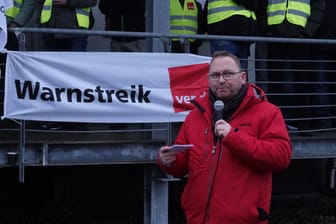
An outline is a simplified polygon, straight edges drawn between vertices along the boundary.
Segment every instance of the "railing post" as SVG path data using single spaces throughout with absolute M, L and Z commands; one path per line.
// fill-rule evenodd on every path
M 169 203 L 168 194 L 168 181 L 165 181 L 166 177 L 160 178 L 159 177 L 164 175 L 156 164 L 152 164 L 150 165 L 145 165 L 144 172 L 144 224 L 158 224 L 156 223 L 164 224 L 168 224 L 168 201 Z
M 25 121 L 23 120 L 21 121 L 20 130 L 20 134 L 19 151 L 19 182 L 23 183 L 25 178 L 24 174 L 25 170 L 25 130 L 26 132 Z
M 165 34 L 169 34 L 170 30 L 169 28 L 170 18 L 170 14 L 168 9 L 170 8 L 170 1 L 162 1 L 146 0 L 146 26 L 147 32 L 157 32 Z M 161 40 L 156 38 L 157 39 L 152 39 L 148 41 L 152 41 L 151 42 L 149 51 L 152 52 L 164 52 L 164 47 Z

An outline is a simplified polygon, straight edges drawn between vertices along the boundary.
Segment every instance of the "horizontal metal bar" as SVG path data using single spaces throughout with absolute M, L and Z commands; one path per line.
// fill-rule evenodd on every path
M 228 40 L 240 41 L 259 42 L 268 42 L 291 43 L 300 43 L 323 44 L 336 44 L 336 39 L 324 39 L 302 38 L 289 38 L 271 37 L 249 36 L 222 35 L 207 35 L 203 34 L 191 35 L 186 35 L 165 33 L 143 32 L 134 32 L 116 31 L 94 30 L 68 29 L 44 28 L 21 27 L 19 28 L 8 28 L 9 31 L 17 32 L 32 33 L 51 33 L 74 34 L 83 34 L 91 36 L 107 36 L 111 37 L 116 36 L 139 37 L 164 38 L 178 38 L 206 40 L 213 40 L 217 39 Z

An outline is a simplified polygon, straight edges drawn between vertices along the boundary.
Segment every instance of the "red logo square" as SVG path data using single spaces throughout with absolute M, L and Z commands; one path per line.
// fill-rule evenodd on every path
M 203 64 L 198 64 L 168 68 L 170 81 L 170 86 L 172 94 L 173 100 L 173 104 L 175 113 L 186 111 L 190 110 L 194 108 L 194 105 L 190 103 L 194 98 L 199 97 L 203 97 L 208 95 L 208 75 L 209 63 L 201 63 Z

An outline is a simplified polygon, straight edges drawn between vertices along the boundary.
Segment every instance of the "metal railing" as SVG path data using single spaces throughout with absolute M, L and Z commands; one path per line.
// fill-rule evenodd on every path
M 290 133 L 297 134 L 302 134 L 316 132 L 322 132 L 335 131 L 336 113 L 336 103 L 333 96 L 336 94 L 336 70 L 332 69 L 320 70 L 311 67 L 306 69 L 298 68 L 285 69 L 287 68 L 272 69 L 268 68 L 268 64 L 277 62 L 302 63 L 311 64 L 319 62 L 325 63 L 336 63 L 334 60 L 314 60 L 310 59 L 300 60 L 290 60 L 286 61 L 286 59 L 273 60 L 266 58 L 259 58 L 256 54 L 255 44 L 252 44 L 250 57 L 248 59 L 248 71 L 249 81 L 255 83 L 263 88 L 267 95 L 270 101 L 278 105 L 284 113 L 285 120 L 288 124 L 288 129 Z M 248 36 L 198 35 L 182 35 L 162 33 L 136 32 L 107 31 L 97 30 L 78 30 L 60 29 L 32 28 L 27 27 L 23 28 L 11 28 L 9 31 L 17 33 L 20 43 L 20 50 L 26 50 L 26 41 L 25 34 L 29 33 L 36 34 L 54 33 L 73 34 L 85 34 L 89 36 L 106 37 L 118 37 L 122 36 L 133 37 L 142 37 L 147 39 L 147 48 L 150 52 L 151 39 L 160 39 L 165 52 L 171 52 L 171 38 L 177 38 L 184 40 L 190 38 L 202 40 L 204 47 L 209 41 L 220 39 L 238 41 L 247 41 L 253 43 L 293 43 L 298 44 L 298 47 L 306 47 L 301 44 L 311 44 L 324 45 L 329 44 L 336 45 L 336 40 L 330 39 L 281 38 Z M 282 80 L 280 81 L 269 79 L 269 75 L 278 72 L 293 73 L 306 73 L 308 77 L 313 77 L 319 72 L 323 72 L 329 75 L 329 80 L 325 81 L 314 81 L 314 79 L 302 80 L 298 81 L 294 80 Z M 305 98 L 312 98 L 319 96 L 329 98 L 328 104 L 310 103 L 301 105 L 300 101 Z M 110 129 L 103 125 L 95 125 L 93 129 L 83 130 L 93 132 L 116 132 L 115 128 Z M 329 116 L 305 116 L 313 111 L 318 111 L 324 108 L 329 110 Z M 318 128 L 307 125 L 312 122 L 318 123 L 318 121 L 325 121 L 328 120 L 330 125 L 326 127 Z M 314 92 L 312 87 L 320 85 L 328 86 L 328 92 Z M 281 86 L 285 89 L 289 87 L 287 92 L 276 91 L 271 88 Z M 277 103 L 281 98 L 281 102 L 292 101 L 295 97 L 294 104 L 281 104 Z M 128 131 L 144 131 L 146 128 L 135 129 L 124 127 Z M 289 91 L 297 86 L 301 86 L 299 91 Z M 302 123 L 304 128 L 297 127 L 295 123 Z M 205 46 L 205 51 L 200 54 L 210 55 Z M 84 131 L 75 128 L 69 131 Z M 295 111 L 295 116 L 289 115 L 292 111 Z M 2 95 L 4 90 L 0 90 Z M 55 127 L 53 132 L 57 131 Z

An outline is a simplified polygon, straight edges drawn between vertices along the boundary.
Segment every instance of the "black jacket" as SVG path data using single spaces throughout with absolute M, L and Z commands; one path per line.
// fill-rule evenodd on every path
M 252 18 L 248 18 L 244 16 L 236 15 L 227 19 L 211 24 L 207 24 L 207 30 L 208 34 L 217 35 L 239 35 L 246 36 L 257 35 L 259 34 L 257 21 L 253 20 Z M 255 12 L 259 9 L 259 0 L 235 0 L 236 3 L 241 5 L 245 7 L 247 9 L 249 9 Z M 207 12 L 208 2 L 207 0 L 204 8 L 205 14 L 204 12 L 206 18 L 207 16 Z
M 335 17 L 336 9 L 336 1 L 334 0 L 326 0 L 326 4 L 325 11 L 322 21 L 318 29 L 317 29 L 315 37 L 322 38 L 326 38 L 335 39 L 336 37 L 336 21 Z
M 119 1 L 111 0 L 99 0 L 99 9 L 105 16 L 105 30 L 118 31 L 141 32 L 145 32 L 145 0 L 117 0 Z M 140 37 L 138 38 L 126 38 L 127 41 L 138 39 L 142 39 Z M 121 37 L 113 39 L 121 39 Z
M 302 27 L 294 24 L 292 24 L 285 20 L 283 23 L 275 25 L 269 26 L 269 30 L 268 31 L 272 36 L 281 37 L 312 37 L 321 23 L 325 8 L 325 0 L 311 0 L 311 13 L 309 17 L 305 28 Z

